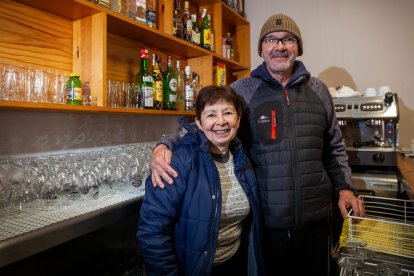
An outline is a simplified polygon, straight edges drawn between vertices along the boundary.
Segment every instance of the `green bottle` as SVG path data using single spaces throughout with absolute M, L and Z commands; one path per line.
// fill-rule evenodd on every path
M 151 75 L 148 70 L 148 49 L 141 49 L 140 53 L 141 63 L 140 69 L 135 78 L 135 108 L 142 108 L 151 109 L 154 107 L 153 100 L 153 79 Z
M 203 9 L 202 16 L 202 28 L 201 43 L 202 47 L 206 49 L 211 50 L 211 27 L 210 22 L 207 15 L 207 10 L 205 9 Z
M 79 74 L 71 73 L 67 82 L 67 104 L 78 105 L 82 105 L 82 85 Z
M 164 75 L 163 80 L 163 109 L 168 110 L 176 110 L 177 90 L 177 80 L 174 71 L 172 67 L 172 60 L 171 56 L 167 56 L 167 69 Z

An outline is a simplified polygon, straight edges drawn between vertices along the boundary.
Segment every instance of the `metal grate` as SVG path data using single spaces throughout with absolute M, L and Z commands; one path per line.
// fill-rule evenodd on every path
M 144 185 L 138 188 L 130 187 L 120 192 L 114 194 L 109 197 L 101 197 L 94 200 L 77 201 L 70 205 L 55 207 L 57 206 L 51 206 L 41 210 L 35 209 L 31 212 L 19 212 L 7 217 L 0 219 L 0 241 L 4 240 L 36 230 L 62 221 L 82 215 L 132 199 L 143 196 L 145 192 L 145 188 Z

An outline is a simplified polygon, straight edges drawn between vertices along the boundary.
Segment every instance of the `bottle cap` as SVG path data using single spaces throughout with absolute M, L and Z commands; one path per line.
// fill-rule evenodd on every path
M 141 49 L 140 54 L 141 59 L 144 58 L 148 58 L 148 50 L 146 49 Z
M 187 76 L 188 75 L 189 76 L 191 71 L 190 67 L 188 64 L 185 68 L 185 72 Z
M 80 75 L 76 73 L 72 73 L 68 76 L 73 77 L 80 77 Z

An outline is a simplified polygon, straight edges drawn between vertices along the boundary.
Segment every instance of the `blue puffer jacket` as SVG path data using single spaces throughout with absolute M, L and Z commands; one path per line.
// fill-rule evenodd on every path
M 185 122 L 184 118 L 180 118 L 180 122 L 189 132 L 179 141 L 174 150 L 171 166 L 178 172 L 178 176 L 173 185 L 166 184 L 166 189 L 153 188 L 150 175 L 146 181 L 146 191 L 140 214 L 140 219 L 137 237 L 143 254 L 148 275 L 210 275 L 212 270 L 217 241 L 221 210 L 221 188 L 219 175 L 209 151 L 209 142 L 201 131 Z M 230 148 L 232 152 L 235 166 L 235 174 L 248 198 L 251 206 L 251 212 L 245 220 L 248 224 L 243 231 L 247 230 L 250 242 L 249 249 L 249 270 L 250 274 L 263 274 L 261 270 L 260 233 L 260 202 L 254 172 L 239 142 L 235 140 L 231 144 Z

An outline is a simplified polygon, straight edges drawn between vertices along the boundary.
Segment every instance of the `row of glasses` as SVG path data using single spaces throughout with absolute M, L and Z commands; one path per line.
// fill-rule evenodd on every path
M 107 107 L 119 107 L 134 108 L 138 108 L 135 90 L 135 85 L 133 82 L 129 82 L 110 79 L 108 79 L 107 90 Z
M 374 259 L 376 255 L 374 251 L 364 248 L 367 246 L 367 242 L 361 238 L 355 237 L 347 237 L 344 241 L 347 246 L 351 249 L 350 256 L 343 256 L 338 259 L 338 264 L 342 269 L 341 276 L 365 276 L 365 262 Z M 397 276 L 402 275 L 402 269 L 395 264 L 387 263 L 379 263 L 377 266 L 375 276 Z
M 0 100 L 9 101 L 37 102 L 40 103 L 65 103 L 65 97 L 67 76 L 65 72 L 51 69 L 45 70 L 39 68 L 25 67 L 21 65 L 16 65 L 0 63 Z
M 11 157 L 0 160 L 0 219 L 21 212 L 33 212 L 37 210 L 44 210 L 51 207 L 61 207 L 76 204 L 80 206 L 90 203 L 97 199 L 106 200 L 116 195 L 120 196 L 131 193 L 136 193 L 149 173 L 149 158 L 152 146 L 141 144 L 132 144 L 130 145 L 120 146 L 88 151 L 53 154 L 45 156 Z

